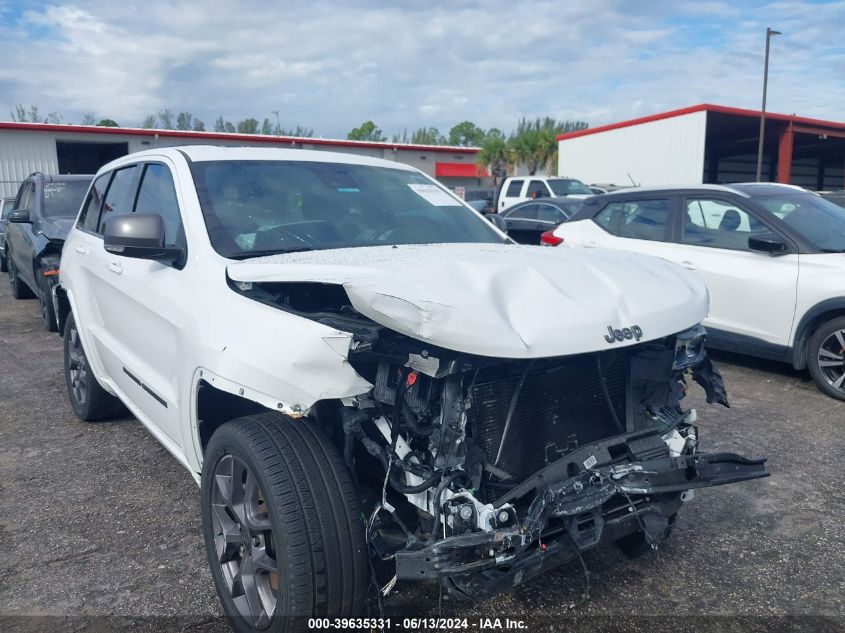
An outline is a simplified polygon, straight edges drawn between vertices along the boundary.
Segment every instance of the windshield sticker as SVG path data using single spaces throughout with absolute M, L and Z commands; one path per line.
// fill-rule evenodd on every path
M 408 184 L 408 187 L 432 205 L 435 206 L 460 206 L 457 201 L 437 186 L 432 184 Z
M 61 182 L 57 183 L 45 183 L 43 186 L 44 198 L 48 199 L 56 195 L 60 195 L 64 190 L 66 186 L 66 183 Z
M 360 192 L 360 189 L 356 187 L 339 187 L 338 186 L 337 191 L 341 193 L 356 193 Z

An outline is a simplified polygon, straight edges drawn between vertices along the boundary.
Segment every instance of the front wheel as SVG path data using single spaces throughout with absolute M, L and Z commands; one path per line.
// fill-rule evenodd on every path
M 208 559 L 220 601 L 236 631 L 285 631 L 308 630 L 308 618 L 321 617 L 339 618 L 360 616 L 364 612 L 368 579 L 367 551 L 359 504 L 351 476 L 334 446 L 312 423 L 269 412 L 229 421 L 214 433 L 205 452 L 201 486 L 203 531 Z
M 0 256 L 0 272 L 8 272 L 8 269 L 7 260 L 5 256 Z
M 818 388 L 824 393 L 834 398 L 845 400 L 845 317 L 838 317 L 821 324 L 813 334 L 808 345 L 808 369 Z
M 46 329 L 50 332 L 58 332 L 58 324 L 53 301 L 51 285 L 48 277 L 43 274 L 43 270 L 39 269 L 37 272 L 37 277 L 40 291 L 39 296 L 42 318 Z
M 12 296 L 16 299 L 25 299 L 32 298 L 33 294 L 29 288 L 20 278 L 13 262 L 10 257 L 7 261 L 7 265 L 10 287 Z

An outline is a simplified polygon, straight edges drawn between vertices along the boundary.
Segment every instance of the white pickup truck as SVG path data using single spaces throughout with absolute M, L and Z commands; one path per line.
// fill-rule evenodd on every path
M 500 188 L 496 209 L 500 212 L 518 203 L 532 199 L 551 197 L 561 197 L 584 198 L 594 195 L 593 191 L 582 182 L 577 179 L 539 176 L 507 177 Z
M 307 630 L 308 618 L 348 618 L 365 614 L 368 599 L 387 595 L 396 582 L 436 581 L 454 597 L 480 597 L 507 590 L 602 543 L 615 543 L 629 553 L 655 547 L 667 536 L 690 490 L 767 476 L 764 460 L 699 450 L 695 411 L 681 406 L 692 380 L 702 386 L 709 402 L 727 403 L 724 385 L 703 348 L 708 298 L 704 285 L 678 266 L 652 257 L 603 251 L 580 252 L 517 245 L 440 185 L 413 167 L 367 157 L 301 150 L 193 147 L 148 150 L 121 158 L 101 168 L 64 246 L 57 300 L 64 336 L 66 384 L 73 409 L 82 420 L 112 416 L 119 399 L 198 481 L 207 558 L 222 605 L 236 631 Z

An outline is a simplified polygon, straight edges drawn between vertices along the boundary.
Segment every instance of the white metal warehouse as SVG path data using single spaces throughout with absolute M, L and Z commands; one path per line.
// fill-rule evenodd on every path
M 708 104 L 695 106 L 558 135 L 558 175 L 577 178 L 585 182 L 624 185 L 664 185 L 743 182 L 755 180 L 760 118 L 761 112 Z M 791 115 L 766 113 L 763 180 L 795 184 L 817 190 L 845 189 L 845 123 L 821 120 Z
M 270 146 L 344 152 L 398 161 L 416 167 L 450 187 L 476 188 L 490 185 L 486 170 L 477 168 L 475 162 L 476 148 L 406 144 L 226 133 L 32 123 L 0 122 L 0 195 L 9 196 L 16 194 L 19 183 L 36 170 L 46 174 L 93 174 L 101 165 L 120 156 L 145 149 L 175 145 L 204 144 L 235 146 Z

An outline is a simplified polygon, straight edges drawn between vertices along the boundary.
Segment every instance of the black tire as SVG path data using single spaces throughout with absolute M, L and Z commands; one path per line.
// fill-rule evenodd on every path
M 119 399 L 105 391 L 92 372 L 79 337 L 73 314 L 68 314 L 65 324 L 63 344 L 64 352 L 64 370 L 69 399 L 75 414 L 82 420 L 91 422 L 109 418 L 117 417 L 125 411 Z
M 808 342 L 807 363 L 810 374 L 820 391 L 831 397 L 841 400 L 845 400 L 845 316 L 841 316 L 822 323 L 815 331 Z
M 5 256 L 0 256 L 0 272 L 6 273 L 8 270 L 7 260 Z
M 54 306 L 50 289 L 50 283 L 48 278 L 44 276 L 42 270 L 39 268 L 36 274 L 39 286 L 39 299 L 41 306 L 41 312 L 45 327 L 50 332 L 58 332 L 58 324 Z
M 368 561 L 362 517 L 352 478 L 337 450 L 320 430 L 307 420 L 295 420 L 272 411 L 235 419 L 221 426 L 213 435 L 205 452 L 202 476 L 202 522 L 208 560 L 222 605 L 236 631 L 270 630 L 275 631 L 308 630 L 308 617 L 354 617 L 364 615 L 368 584 Z M 243 611 L 248 595 L 236 578 L 249 565 L 244 563 L 268 548 L 273 543 L 276 585 L 271 597 L 260 599 L 258 614 Z M 227 486 L 225 472 L 236 473 L 236 464 L 241 464 L 244 500 L 260 495 L 266 516 L 263 530 L 240 518 L 225 502 Z M 244 541 L 237 551 L 230 548 L 234 529 Z M 254 575 L 250 586 L 269 586 Z M 269 577 L 271 589 L 274 572 L 263 570 Z M 249 507 L 246 501 L 237 507 Z
M 16 299 L 29 299 L 34 297 L 34 295 L 30 289 L 19 277 L 13 261 L 9 258 L 7 264 L 11 294 Z

